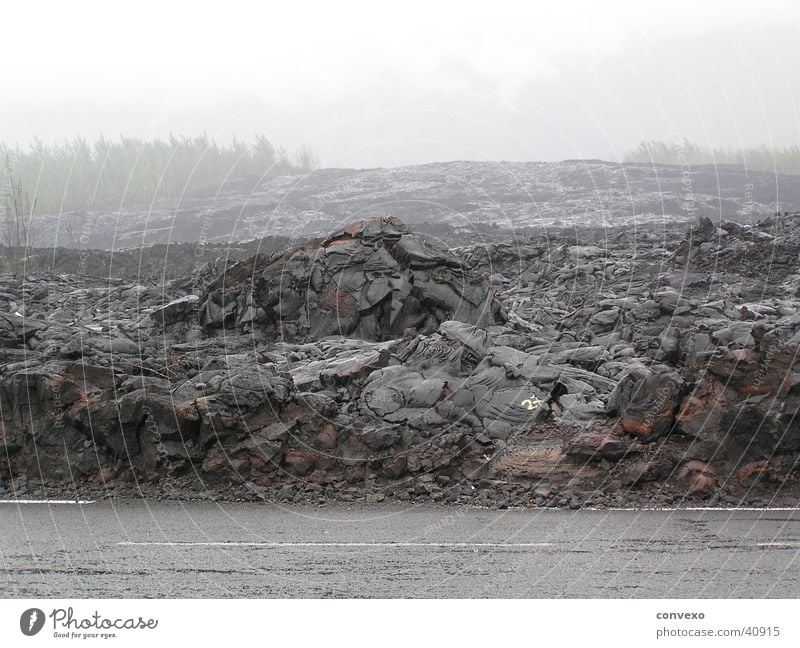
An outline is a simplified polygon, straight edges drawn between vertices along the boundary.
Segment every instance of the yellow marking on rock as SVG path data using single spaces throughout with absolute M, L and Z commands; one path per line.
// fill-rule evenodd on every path
M 529 399 L 526 399 L 522 401 L 521 405 L 531 411 L 535 409 L 546 402 L 533 396 Z

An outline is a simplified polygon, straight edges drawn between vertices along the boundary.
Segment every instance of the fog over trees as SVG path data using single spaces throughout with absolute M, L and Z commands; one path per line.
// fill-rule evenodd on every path
M 695 165 L 700 164 L 724 164 L 743 165 L 752 170 L 800 175 L 800 145 L 794 144 L 786 146 L 773 147 L 764 145 L 756 147 L 740 148 L 713 148 L 703 147 L 686 140 L 680 143 L 653 140 L 640 142 L 636 148 L 626 154 L 625 161 L 632 162 L 647 162 L 661 164 Z
M 223 145 L 204 135 L 194 137 L 170 135 L 167 139 L 146 140 L 128 137 L 113 139 L 102 137 L 92 141 L 80 137 L 53 144 L 46 144 L 36 139 L 28 147 L 0 144 L 3 186 L 21 187 L 30 199 L 31 211 L 37 214 L 54 214 L 71 211 L 112 210 L 128 207 L 168 206 L 176 203 L 182 196 L 195 190 L 218 186 L 229 179 L 245 176 L 267 176 L 297 173 L 309 170 L 317 164 L 315 154 L 305 147 L 291 153 L 274 145 L 261 134 L 249 142 L 235 138 Z

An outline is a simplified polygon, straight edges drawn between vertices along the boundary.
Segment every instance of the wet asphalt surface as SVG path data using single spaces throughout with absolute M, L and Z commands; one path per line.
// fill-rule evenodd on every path
M 323 507 L 263 504 L 153 502 L 132 500 L 99 502 L 86 505 L 0 504 L 0 597 L 102 598 L 107 597 L 525 597 L 558 598 L 650 597 L 657 598 L 800 597 L 800 514 L 797 510 L 629 511 L 488 510 L 471 508 L 387 505 Z

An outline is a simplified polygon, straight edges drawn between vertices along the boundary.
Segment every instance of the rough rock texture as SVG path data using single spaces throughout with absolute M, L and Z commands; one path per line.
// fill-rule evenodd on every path
M 502 310 L 487 281 L 479 275 L 466 271 L 457 257 L 431 239 L 413 234 L 401 222 L 391 218 L 374 218 L 346 227 L 323 240 L 292 249 L 274 259 L 260 257 L 234 268 L 212 285 L 204 300 L 202 321 L 207 327 L 236 326 L 256 326 L 266 332 L 277 332 L 284 340 L 315 339 L 332 335 L 349 336 L 372 340 L 382 340 L 401 336 L 406 329 L 415 328 L 424 332 L 434 332 L 441 322 L 452 319 L 487 326 L 503 319 Z
M 677 165 L 611 162 L 581 159 L 550 162 L 455 161 L 391 168 L 357 169 L 328 168 L 298 176 L 234 179 L 222 186 L 184 196 L 179 204 L 167 209 L 127 210 L 110 219 L 107 213 L 60 214 L 61 228 L 40 227 L 41 245 L 46 247 L 135 248 L 163 241 L 166 230 L 172 242 L 197 242 L 200 236 L 204 246 L 227 246 L 232 242 L 284 236 L 302 241 L 323 235 L 366 214 L 396 216 L 419 231 L 435 232 L 456 246 L 466 241 L 498 241 L 512 238 L 510 231 L 539 233 L 542 227 L 639 226 L 649 223 L 660 229 L 671 223 L 686 223 L 695 215 L 742 222 L 768 216 L 782 205 L 800 208 L 800 181 L 797 176 L 758 171 L 739 165 Z
M 749 227 L 701 220 L 683 233 L 654 229 L 552 232 L 524 240 L 447 250 L 415 234 L 395 219 L 370 219 L 284 253 L 208 268 L 189 280 L 142 284 L 63 275 L 3 278 L 0 287 L 0 488 L 9 496 L 64 493 L 140 493 L 174 497 L 267 498 L 296 501 L 414 499 L 502 506 L 603 506 L 680 504 L 688 498 L 725 503 L 795 503 L 799 489 L 800 411 L 800 217 L 782 215 Z M 734 260 L 744 254 L 771 259 L 759 267 Z

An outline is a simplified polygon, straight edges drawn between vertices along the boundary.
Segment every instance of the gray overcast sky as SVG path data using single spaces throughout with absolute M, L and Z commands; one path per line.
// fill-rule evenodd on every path
M 36 135 L 45 142 L 76 135 L 141 136 L 206 133 L 220 140 L 262 132 L 289 149 L 304 144 L 317 151 L 324 166 L 382 166 L 455 159 L 550 160 L 577 157 L 616 159 L 642 139 L 691 140 L 704 145 L 727 146 L 799 143 L 800 5 L 794 0 L 766 2 L 577 2 L 380 2 L 176 3 L 142 1 L 98 2 L 40 2 L 28 0 L 4 5 L 0 66 L 0 141 L 25 143 Z

